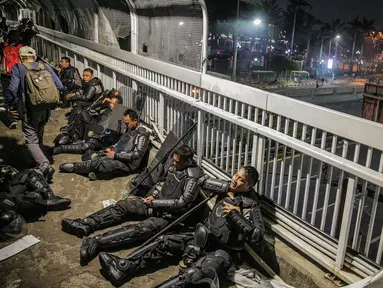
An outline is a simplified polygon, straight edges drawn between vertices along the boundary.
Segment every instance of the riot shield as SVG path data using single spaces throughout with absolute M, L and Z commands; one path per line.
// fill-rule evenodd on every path
M 169 132 L 156 155 L 146 170 L 133 179 L 131 184 L 133 189 L 129 194 L 134 195 L 145 196 L 153 186 L 163 178 L 173 162 L 172 157 L 173 151 L 178 147 L 189 142 L 194 132 L 197 123 L 190 118 L 183 115 L 182 114 L 174 124 L 172 129 Z
M 113 131 L 119 133 L 121 132 L 120 127 L 123 126 L 123 122 L 121 125 L 123 115 L 125 111 L 129 108 L 135 110 L 138 114 L 139 118 L 141 117 L 143 109 L 144 109 L 147 97 L 147 95 L 143 93 L 137 93 L 129 87 L 122 87 L 120 92 L 123 99 L 123 105 L 116 104 L 110 116 L 109 120 L 104 127 L 106 131 L 107 130 Z

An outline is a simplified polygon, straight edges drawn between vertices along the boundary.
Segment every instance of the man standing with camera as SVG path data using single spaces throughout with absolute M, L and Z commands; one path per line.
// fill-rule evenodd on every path
M 59 97 L 58 89 L 63 89 L 62 83 L 49 65 L 36 62 L 36 53 L 34 49 L 28 46 L 25 46 L 19 49 L 19 56 L 22 64 L 15 64 L 12 69 L 12 73 L 9 88 L 9 93 L 5 93 L 5 105 L 11 114 L 22 120 L 22 129 L 26 145 L 29 151 L 47 180 L 50 181 L 54 173 L 54 169 L 50 165 L 49 161 L 42 151 L 44 128 L 49 119 L 51 109 L 57 108 Z

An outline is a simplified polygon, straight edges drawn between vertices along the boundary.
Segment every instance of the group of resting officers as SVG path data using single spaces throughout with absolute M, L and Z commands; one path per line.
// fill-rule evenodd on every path
M 238 261 L 238 256 L 245 243 L 256 244 L 263 240 L 264 226 L 260 209 L 260 197 L 253 189 L 259 178 L 257 170 L 250 166 L 243 167 L 236 172 L 231 181 L 226 181 L 207 177 L 193 159 L 193 151 L 188 145 L 179 145 L 174 151 L 171 157 L 161 165 L 162 171 L 157 183 L 149 182 L 137 187 L 137 194 L 142 197 L 125 198 L 82 219 L 62 219 L 62 231 L 82 238 L 80 253 L 80 262 L 83 267 L 98 256 L 103 273 L 113 285 L 119 286 L 147 268 L 153 268 L 161 261 L 181 259 L 179 274 L 158 287 L 197 287 L 201 285 L 213 285 L 218 277 L 226 272 L 234 262 Z M 94 76 L 91 69 L 84 69 L 81 87 L 78 87 L 78 74 L 66 57 L 59 73 L 67 73 L 68 82 L 62 81 L 65 88 L 62 98 L 62 104 L 73 107 L 68 115 L 68 124 L 55 139 L 54 154 L 68 153 L 75 154 L 82 154 L 82 161 L 77 163 L 63 163 L 59 168 L 61 173 L 76 173 L 87 177 L 91 180 L 109 179 L 142 172 L 147 163 L 150 146 L 149 132 L 141 125 L 138 113 L 132 109 L 127 109 L 122 118 L 123 125 L 118 133 L 107 133 L 102 129 L 96 129 L 109 121 L 116 104 L 122 104 L 122 98 L 114 91 L 105 91 L 101 81 Z M 11 227 L 17 213 L 27 218 L 44 216 L 48 211 L 68 209 L 71 200 L 55 196 L 47 181 L 42 174 L 30 169 L 20 172 L 9 166 L 2 166 L 0 172 L 1 193 L 0 195 L 1 221 L 9 221 Z M 127 249 L 133 245 L 140 245 L 199 203 L 199 189 L 218 195 L 213 209 L 205 219 L 199 219 L 200 212 L 187 218 L 184 222 L 125 259 L 106 252 L 112 249 Z M 95 231 L 129 222 L 136 221 L 104 233 L 90 237 Z

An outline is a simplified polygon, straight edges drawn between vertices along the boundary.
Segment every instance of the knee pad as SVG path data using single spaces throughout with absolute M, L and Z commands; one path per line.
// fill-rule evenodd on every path
M 229 253 L 224 250 L 220 249 L 215 251 L 214 256 L 220 258 L 222 262 L 222 265 L 226 268 L 230 267 L 232 263 L 232 258 Z
M 82 144 L 81 147 L 81 151 L 84 153 L 92 148 L 92 144 L 88 142 L 86 142 Z
M 96 151 L 101 150 L 102 150 L 103 146 L 102 147 L 102 143 L 99 139 L 95 138 L 90 138 L 88 142 L 86 142 L 90 144 L 88 145 L 90 145 L 88 149 L 91 149 Z
M 56 137 L 53 142 L 54 143 L 56 147 L 63 145 L 66 145 L 71 143 L 72 141 L 71 137 L 67 134 L 62 133 L 57 136 Z
M 207 228 L 207 227 L 200 223 L 198 223 L 196 228 L 194 242 L 195 246 L 200 247 L 198 248 L 203 248 L 206 246 L 208 239 L 209 234 L 210 234 L 208 229 Z
M 225 251 L 220 249 L 221 250 L 217 250 L 213 253 L 201 258 L 201 259 L 197 261 L 195 267 L 197 267 L 203 271 L 204 271 L 210 268 L 214 269 L 217 273 L 219 273 L 223 270 L 227 269 L 231 266 L 232 262 L 232 258 L 231 258 L 230 254 Z

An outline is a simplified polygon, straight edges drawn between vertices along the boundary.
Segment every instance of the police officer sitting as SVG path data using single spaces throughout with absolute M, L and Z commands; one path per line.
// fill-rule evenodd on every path
M 104 179 L 108 179 L 129 174 L 134 172 L 143 167 L 143 162 L 147 157 L 150 142 L 149 135 L 145 128 L 140 127 L 139 118 L 137 112 L 131 109 L 127 109 L 124 114 L 123 120 L 126 126 L 126 131 L 121 137 L 115 146 L 106 149 L 97 154 L 93 159 L 77 163 L 68 163 L 60 165 L 60 171 L 64 173 L 74 173 L 87 175 L 91 180 Z
M 83 118 L 81 122 L 73 123 L 77 125 L 71 128 L 66 132 L 61 133 L 54 139 L 55 147 L 53 151 L 54 155 L 65 153 L 74 154 L 83 154 L 90 150 L 95 151 L 102 150 L 103 146 L 103 139 L 106 131 L 105 127 L 111 118 L 113 110 L 116 104 L 122 104 L 123 100 L 121 96 L 117 96 L 113 98 L 106 98 L 102 101 L 107 104 L 107 108 L 102 111 L 96 118 L 92 117 L 86 109 L 82 111 Z M 73 133 L 84 134 L 84 138 L 85 142 L 74 143 L 70 144 L 72 141 Z M 118 141 L 111 143 L 114 144 Z
M 77 89 L 80 89 L 82 85 L 82 80 L 80 76 L 79 72 L 77 68 L 71 65 L 70 61 L 71 61 L 69 57 L 62 57 L 60 61 L 59 74 L 60 79 L 63 84 L 64 88 L 61 99 L 59 99 L 63 102 L 61 106 L 62 108 L 69 107 L 68 103 L 65 97 L 67 92 L 73 91 Z
M 98 252 L 108 248 L 125 248 L 127 244 L 139 243 L 148 239 L 186 211 L 195 203 L 198 193 L 198 180 L 202 175 L 202 171 L 193 160 L 193 152 L 190 147 L 183 145 L 176 149 L 173 156 L 173 163 L 165 174 L 163 180 L 158 182 L 149 192 L 148 197 L 140 199 L 136 198 L 127 198 L 118 202 L 114 205 L 103 209 L 83 219 L 74 219 L 76 220 L 64 219 L 62 222 L 63 231 L 80 237 L 87 236 L 96 231 L 120 224 L 127 221 L 132 221 L 143 220 L 137 224 L 128 225 L 91 238 L 83 238 L 82 245 L 80 251 L 81 265 L 85 265 L 97 256 Z

